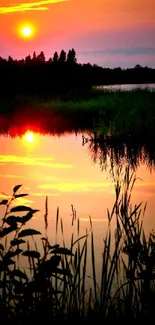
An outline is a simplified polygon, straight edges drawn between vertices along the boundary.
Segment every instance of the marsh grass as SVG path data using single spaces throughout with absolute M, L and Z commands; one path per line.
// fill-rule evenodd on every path
M 32 98 L 30 97 L 23 97 L 17 96 L 11 99 L 1 99 L 0 104 L 0 114 L 9 118 L 16 125 L 22 124 L 22 121 L 31 125 L 34 130 L 38 129 L 44 132 L 55 132 L 55 130 L 64 131 L 94 129 L 106 134 L 110 131 L 112 135 L 131 136 L 139 135 L 140 136 L 144 134 L 147 137 L 154 135 L 155 113 L 154 107 L 155 103 L 155 90 L 149 91 L 147 88 L 142 90 L 138 89 L 130 91 L 126 91 L 116 90 L 118 91 L 100 90 L 95 89 L 82 96 L 76 96 L 64 98 L 59 97 L 49 98 L 42 98 L 38 96 Z M 2 125 L 4 128 L 4 119 Z
M 131 196 L 137 176 L 127 168 L 124 175 L 121 167 L 113 176 L 116 197 L 112 211 L 107 210 L 108 224 L 106 235 L 103 241 L 102 259 L 100 264 L 101 270 L 101 277 L 98 281 L 97 271 L 95 247 L 92 221 L 90 217 L 90 225 L 85 234 L 80 235 L 80 221 L 77 217 L 74 207 L 72 205 L 72 217 L 71 224 L 76 226 L 76 232 L 72 233 L 68 247 L 66 248 L 63 221 L 59 215 L 59 209 L 57 209 L 55 232 L 55 244 L 51 245 L 48 238 L 48 200 L 46 196 L 44 217 L 45 229 L 44 237 L 35 229 L 27 228 L 27 223 L 33 216 L 38 211 L 25 206 L 12 206 L 12 202 L 18 198 L 28 194 L 23 193 L 17 194 L 22 185 L 14 186 L 12 199 L 1 200 L 0 204 L 5 206 L 5 212 L 2 222 L 0 232 L 0 309 L 1 319 L 7 323 L 15 321 L 17 325 L 42 321 L 61 321 L 69 323 L 76 320 L 84 323 L 95 321 L 113 324 L 117 322 L 124 323 L 135 322 L 143 320 L 155 321 L 154 309 L 155 297 L 155 235 L 151 233 L 146 237 L 143 227 L 143 219 L 147 205 L 140 203 L 132 208 L 131 203 Z M 89 271 L 89 286 L 88 281 L 88 249 L 91 253 L 91 276 Z M 27 259 L 27 267 L 23 270 L 20 265 L 21 258 Z M 38 236 L 42 243 L 42 251 L 38 252 L 37 241 Z M 58 245 L 58 235 L 60 231 L 62 238 L 62 245 Z M 114 219 L 116 227 L 113 233 L 111 224 Z M 33 247 L 29 243 L 32 238 Z

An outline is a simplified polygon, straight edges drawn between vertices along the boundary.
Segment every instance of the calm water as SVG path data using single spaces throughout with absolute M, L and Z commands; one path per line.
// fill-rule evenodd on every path
M 150 90 L 154 90 L 155 88 L 155 84 L 153 83 L 149 83 L 151 84 L 128 84 L 114 85 L 100 86 L 96 87 L 102 89 L 117 90 L 127 90 L 142 89 L 146 89 L 146 88 Z
M 8 136 L 0 136 L 0 155 L 1 199 L 5 198 L 4 193 L 11 195 L 13 186 L 20 184 L 24 184 L 21 191 L 30 195 L 18 201 L 19 204 L 25 204 L 41 210 L 35 216 L 33 220 L 29 222 L 29 226 L 39 230 L 44 234 L 44 225 L 45 197 L 48 196 L 49 239 L 53 245 L 55 241 L 55 218 L 58 205 L 60 209 L 60 216 L 63 220 L 66 245 L 69 244 L 72 231 L 77 236 L 76 226 L 71 226 L 72 216 L 71 204 L 76 210 L 77 216 L 80 220 L 80 235 L 84 235 L 87 227 L 89 229 L 89 215 L 92 218 L 95 237 L 96 257 L 98 265 L 100 265 L 103 240 L 107 227 L 107 208 L 111 209 L 115 200 L 114 185 L 112 177 L 110 175 L 110 156 L 107 155 L 105 161 L 100 165 L 101 159 L 100 155 L 95 155 L 89 141 L 82 145 L 82 135 L 68 134 L 60 137 L 56 136 L 43 135 L 35 133 L 33 142 L 28 142 L 24 135 L 21 137 L 12 138 Z M 144 224 L 146 232 L 149 233 L 155 225 L 155 171 L 150 171 L 147 160 L 137 158 L 137 164 L 136 173 L 138 178 L 133 191 L 132 203 L 148 202 L 147 210 L 145 215 Z M 125 167 L 128 159 L 122 158 Z M 2 217 L 5 209 L 4 208 L 0 207 Z

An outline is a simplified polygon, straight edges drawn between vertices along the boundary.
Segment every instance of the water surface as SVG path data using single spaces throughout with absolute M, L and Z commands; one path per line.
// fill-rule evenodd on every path
M 80 224 L 81 234 L 85 233 L 86 226 L 89 228 L 89 216 L 91 216 L 96 237 L 96 246 L 101 247 L 102 243 L 102 239 L 106 231 L 107 225 L 107 207 L 111 210 L 115 199 L 114 181 L 110 174 L 112 157 L 112 151 L 106 154 L 103 165 L 100 154 L 94 156 L 94 151 L 90 145 L 89 141 L 83 145 L 83 139 L 82 134 L 75 135 L 74 133 L 61 136 L 43 135 L 34 132 L 34 142 L 26 142 L 25 135 L 18 137 L 0 136 L 0 155 L 1 199 L 5 198 L 4 193 L 11 195 L 13 186 L 19 184 L 23 184 L 21 191 L 29 194 L 29 196 L 24 198 L 19 199 L 19 204 L 25 204 L 41 210 L 30 223 L 30 225 L 44 232 L 44 225 L 45 197 L 48 196 L 49 237 L 54 242 L 56 209 L 59 205 L 60 211 L 60 216 L 63 220 L 66 239 L 67 242 L 74 227 L 71 227 L 72 215 L 72 204 L 76 210 L 77 216 L 80 220 Z M 147 160 L 138 158 L 137 165 L 133 164 L 136 171 L 137 179 L 133 192 L 133 197 L 132 201 L 133 205 L 142 201 L 148 203 L 147 211 L 145 217 L 145 223 L 146 231 L 149 232 L 154 227 L 155 221 L 154 210 L 155 212 L 155 202 L 154 198 L 155 190 L 155 173 L 153 167 L 150 168 Z M 119 162 L 125 167 L 129 163 L 132 171 L 132 165 L 128 158 L 122 157 Z M 1 207 L 1 215 L 3 215 L 3 207 Z M 116 162 L 114 168 L 117 170 Z
M 117 84 L 115 85 L 99 86 L 95 88 L 99 88 L 102 89 L 117 90 L 129 90 L 129 91 L 137 89 L 145 89 L 154 90 L 155 88 L 155 83 L 149 83 L 147 84 L 119 84 L 121 85 Z

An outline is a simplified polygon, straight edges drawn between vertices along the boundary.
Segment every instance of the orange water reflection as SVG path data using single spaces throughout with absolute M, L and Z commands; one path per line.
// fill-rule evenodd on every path
M 34 134 L 35 141 L 32 143 L 26 142 L 23 137 L 9 138 L 11 137 L 0 137 L 0 162 L 1 192 L 11 195 L 12 189 L 16 184 L 23 184 L 21 191 L 30 195 L 19 199 L 19 204 L 26 204 L 41 210 L 28 225 L 44 232 L 44 218 L 45 196 L 48 195 L 49 213 L 48 211 L 49 223 L 49 238 L 53 243 L 55 239 L 55 218 L 58 205 L 60 209 L 60 216 L 63 219 L 66 244 L 70 239 L 70 235 L 73 229 L 71 226 L 72 214 L 71 205 L 73 205 L 80 220 L 80 235 L 85 234 L 86 227 L 89 227 L 89 215 L 92 218 L 97 250 L 101 249 L 103 242 L 102 240 L 107 227 L 107 208 L 111 209 L 115 199 L 114 190 L 114 185 L 108 169 L 101 171 L 99 164 L 94 164 L 90 156 L 87 146 L 82 146 L 82 135 L 69 134 L 61 137 L 55 136 L 43 136 L 38 133 Z M 154 228 L 155 222 L 154 212 L 155 210 L 155 202 L 154 198 L 155 190 L 155 172 L 151 173 L 144 163 L 137 170 L 137 181 L 134 188 L 132 202 L 135 204 L 141 202 L 148 202 L 147 210 L 144 224 L 147 232 Z M 1 193 L 0 198 L 6 197 Z M 1 207 L 1 211 L 5 208 Z

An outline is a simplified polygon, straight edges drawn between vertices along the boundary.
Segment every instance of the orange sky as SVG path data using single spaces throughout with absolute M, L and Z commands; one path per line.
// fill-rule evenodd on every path
M 60 51 L 63 47 L 67 52 L 70 48 L 74 47 L 77 53 L 78 62 L 85 62 L 96 63 L 103 66 L 112 66 L 131 67 L 136 64 L 147 65 L 155 68 L 155 0 L 97 0 L 93 1 L 89 0 L 45 0 L 39 1 L 27 0 L 0 0 L 0 56 L 5 57 L 9 55 L 19 58 L 24 57 L 35 50 L 37 53 L 43 49 L 47 58 L 53 55 L 54 50 Z M 35 36 L 31 39 L 22 39 L 19 35 L 19 26 L 25 22 L 34 25 L 36 32 Z

